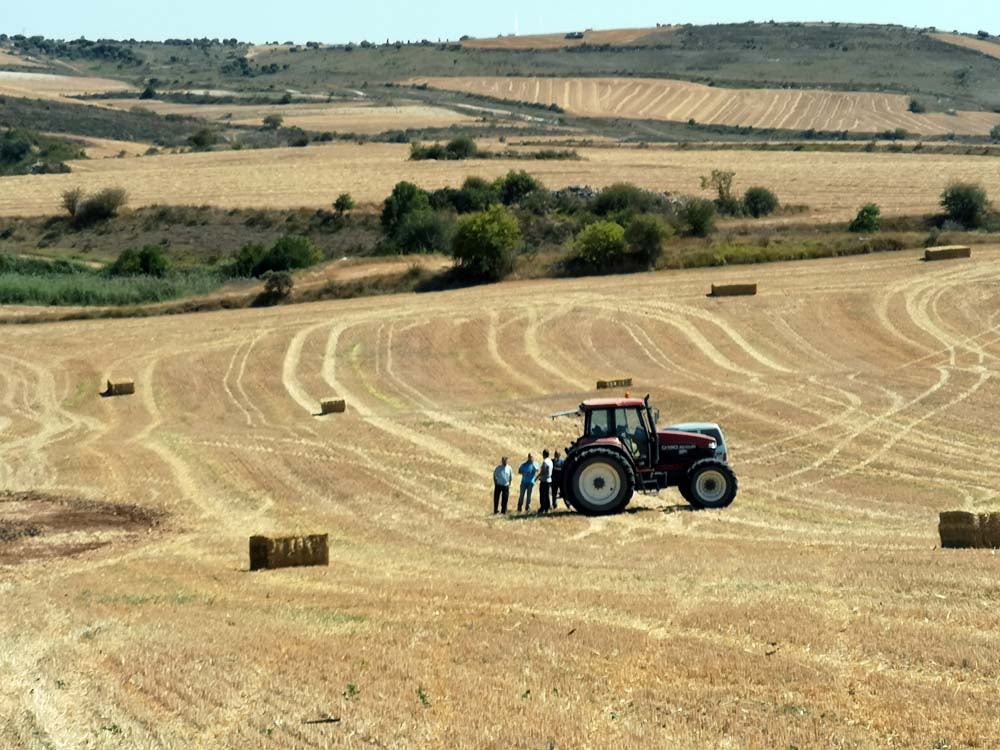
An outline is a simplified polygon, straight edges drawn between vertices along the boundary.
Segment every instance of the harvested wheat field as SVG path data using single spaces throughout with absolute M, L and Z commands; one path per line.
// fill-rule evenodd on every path
M 17 54 L 1 49 L 0 50 L 0 66 L 9 67 L 42 67 L 39 63 Z
M 560 33 L 529 35 L 512 35 L 487 38 L 466 39 L 461 41 L 461 45 L 468 48 L 509 50 L 526 49 L 557 49 L 585 45 L 627 45 L 646 41 L 650 37 L 653 43 L 663 41 L 660 37 L 673 31 L 678 27 L 662 26 L 655 28 L 641 28 L 570 32 L 583 34 L 581 38 L 567 38 L 566 33 Z
M 499 99 L 548 105 L 554 103 L 570 113 L 589 117 L 647 119 L 686 122 L 692 118 L 699 123 L 761 128 L 862 132 L 871 133 L 902 128 L 913 134 L 927 135 L 962 134 L 984 134 L 1000 122 L 1000 115 L 994 113 L 965 111 L 952 115 L 941 113 L 914 114 L 908 111 L 909 97 L 896 94 L 779 89 L 734 89 L 666 79 L 471 77 L 467 78 L 432 77 L 413 79 L 411 83 Z
M 938 511 L 997 509 L 995 440 L 1000 354 L 1000 247 L 978 249 L 975 261 L 923 265 L 914 252 L 773 266 L 755 298 L 710 300 L 709 283 L 756 280 L 757 269 L 737 269 L 505 284 L 452 292 L 167 318 L 5 327 L 0 334 L 0 490 L 34 495 L 0 495 L 0 665 L 0 743 L 5 747 L 217 747 L 575 748 L 998 747 L 1000 657 L 1000 560 L 991 550 L 937 550 Z M 566 445 L 577 425 L 547 416 L 578 403 L 608 371 L 633 376 L 637 393 L 650 392 L 668 420 L 713 419 L 723 424 L 742 489 L 725 511 L 691 512 L 674 490 L 635 498 L 623 515 L 592 520 L 563 510 L 545 518 L 491 515 L 490 472 L 499 457 Z M 248 573 L 249 536 L 329 535 L 329 566 Z M 135 395 L 101 399 L 96 395 L 111 372 L 135 377 Z M 316 417 L 321 398 L 346 398 L 347 413 Z M 87 509 L 103 508 L 99 526 Z
M 118 91 L 133 91 L 133 87 L 119 80 L 91 77 L 62 75 L 30 72 L 0 71 L 0 95 L 7 95 L 43 99 L 57 98 L 73 101 L 66 98 L 76 95 Z
M 1000 58 L 1000 43 L 991 40 L 950 33 L 930 33 L 929 36 L 943 42 L 980 52 L 991 57 Z
M 1000 194 L 1000 173 L 984 157 L 929 154 L 721 151 L 621 148 L 577 148 L 581 160 L 551 161 L 498 159 L 481 161 L 410 161 L 407 144 L 337 144 L 296 148 L 163 155 L 138 159 L 114 159 L 72 162 L 73 174 L 11 177 L 0 179 L 0 216 L 60 214 L 62 192 L 77 185 L 87 191 L 118 185 L 128 190 L 130 207 L 158 204 L 210 205 L 228 208 L 257 207 L 279 208 L 328 207 L 339 193 L 347 191 L 360 203 L 380 204 L 399 180 L 410 180 L 428 189 L 460 185 L 469 174 L 492 179 L 515 169 L 525 169 L 553 188 L 576 185 L 604 186 L 624 179 L 650 189 L 681 194 L 700 193 L 700 178 L 715 168 L 735 170 L 734 190 L 741 192 L 753 184 L 773 187 L 783 202 L 809 206 L 807 217 L 822 220 L 849 220 L 865 202 L 876 201 L 885 215 L 936 213 L 941 190 L 952 180 L 980 182 L 991 196 Z
M 262 125 L 263 119 L 269 115 L 280 115 L 284 127 L 297 126 L 310 131 L 333 131 L 347 133 L 373 134 L 395 129 L 448 127 L 455 124 L 469 125 L 475 123 L 478 118 L 443 108 L 414 103 L 404 103 L 397 106 L 384 106 L 361 103 L 330 103 L 275 105 L 206 105 L 179 103 L 156 100 L 144 100 L 137 105 L 161 115 L 174 114 L 197 117 L 237 125 Z M 128 110 L 137 106 L 134 100 L 105 99 L 94 103 L 112 108 Z

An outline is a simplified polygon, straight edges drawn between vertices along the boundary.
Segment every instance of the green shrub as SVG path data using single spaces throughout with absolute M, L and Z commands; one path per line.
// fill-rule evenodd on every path
M 494 205 L 482 212 L 469 215 L 460 219 L 451 244 L 452 254 L 458 263 L 460 269 L 476 280 L 496 281 L 505 277 L 513 270 L 515 254 L 521 242 L 521 230 L 516 218 L 500 205 Z
M 272 304 L 278 301 L 286 299 L 290 296 L 294 286 L 294 281 L 292 275 L 287 271 L 268 271 L 263 275 L 264 285 L 264 295 Z
M 262 245 L 255 243 L 246 243 L 233 258 L 232 274 L 237 277 L 250 277 L 254 275 L 254 269 L 266 253 L 266 248 Z
M 159 278 L 165 277 L 169 270 L 169 262 L 162 249 L 159 245 L 147 245 L 138 250 L 131 248 L 125 250 L 118 257 L 107 269 L 107 275 L 112 277 L 144 275 Z
M 83 227 L 112 218 L 117 215 L 119 211 L 127 202 L 127 192 L 121 188 L 105 188 L 90 196 L 86 196 L 78 189 L 70 190 L 63 193 L 62 201 L 64 207 L 70 213 L 72 224 L 76 227 Z
M 751 187 L 745 192 L 742 203 L 745 213 L 755 218 L 766 216 L 774 212 L 779 207 L 779 202 L 777 197 L 774 192 L 764 187 Z
M 590 224 L 583 228 L 577 236 L 574 245 L 576 260 L 587 269 L 595 271 L 605 271 L 612 270 L 621 264 L 626 254 L 626 241 L 624 228 L 616 222 L 602 220 Z
M 701 177 L 701 189 L 714 189 L 717 193 L 715 204 L 719 211 L 724 214 L 736 216 L 742 214 L 742 206 L 740 202 L 732 193 L 732 182 L 736 172 L 715 169 L 708 177 Z
M 993 142 L 1000 142 L 1000 124 L 993 126 L 990 132 L 990 137 Z
M 910 98 L 908 109 L 912 113 L 925 113 L 926 109 L 925 105 L 920 101 L 914 98 Z
M 629 251 L 640 262 L 648 268 L 654 267 L 661 256 L 664 242 L 674 234 L 673 228 L 657 215 L 637 215 L 628 225 L 625 230 L 625 239 Z
M 269 114 L 263 118 L 262 123 L 264 129 L 271 130 L 276 130 L 282 126 L 284 120 L 281 114 Z
M 686 200 L 680 210 L 679 214 L 688 234 L 705 238 L 715 230 L 716 208 L 714 201 L 697 197 L 693 197 Z
M 188 143 L 196 150 L 207 150 L 218 141 L 218 135 L 212 128 L 202 128 L 188 137 Z
M 848 228 L 849 232 L 862 233 L 876 232 L 880 230 L 881 224 L 880 207 L 874 203 L 870 203 L 863 206 L 858 212 L 856 216 L 849 224 Z
M 438 143 L 426 146 L 415 142 L 411 143 L 410 160 L 462 160 L 476 157 L 481 154 L 474 140 L 468 137 L 462 136 L 449 141 L 445 146 Z
M 592 209 L 598 216 L 605 216 L 629 212 L 634 213 L 646 213 L 654 209 L 660 202 L 659 196 L 630 183 L 621 182 L 613 184 L 601 190 L 593 202 Z
M 333 207 L 337 214 L 342 215 L 355 208 L 355 203 L 352 197 L 349 193 L 341 193 L 333 203 Z
M 953 183 L 946 188 L 942 194 L 940 203 L 949 219 L 960 224 L 964 227 L 972 229 L 980 227 L 985 221 L 989 210 L 989 205 L 986 192 L 980 185 L 971 183 Z
M 524 170 L 512 171 L 505 176 L 497 180 L 495 184 L 500 199 L 503 204 L 508 206 L 518 204 L 531 194 L 544 189 L 542 184 Z
M 380 220 L 383 230 L 387 236 L 393 237 L 406 215 L 412 212 L 430 209 L 429 195 L 423 190 L 410 182 L 402 181 L 395 185 L 391 194 L 384 202 Z
M 14 130 L 8 130 L 0 141 L 0 163 L 7 164 L 15 164 L 25 159 L 31 152 L 33 145 L 31 140 L 26 134 L 18 132 Z
M 404 254 L 439 251 L 446 251 L 449 247 L 453 227 L 452 222 L 446 215 L 427 209 L 408 213 L 398 227 L 393 240 L 394 245 Z
M 287 235 L 278 239 L 270 249 L 260 260 L 254 268 L 254 276 L 261 276 L 268 271 L 285 271 L 312 266 L 322 260 L 322 254 L 309 238 L 296 235 Z
M 460 136 L 450 141 L 445 148 L 449 159 L 458 160 L 462 160 L 475 157 L 478 153 L 478 148 L 474 140 L 465 136 Z

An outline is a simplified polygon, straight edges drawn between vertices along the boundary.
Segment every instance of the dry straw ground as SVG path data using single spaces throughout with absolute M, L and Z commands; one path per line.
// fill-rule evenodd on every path
M 897 94 L 777 89 L 731 89 L 669 79 L 564 78 L 432 77 L 415 79 L 413 83 L 424 84 L 440 89 L 483 95 L 495 98 L 549 105 L 554 103 L 573 114 L 590 117 L 615 117 L 686 122 L 693 118 L 697 123 L 802 130 L 877 132 L 902 128 L 911 133 L 924 135 L 963 134 L 984 134 L 1000 122 L 1000 115 L 987 112 L 973 112 L 913 114 L 908 111 L 909 97 Z
M 412 103 L 404 103 L 397 106 L 383 106 L 360 103 L 325 103 L 277 105 L 237 105 L 231 104 L 203 105 L 151 100 L 144 101 L 107 99 L 94 102 L 103 106 L 127 110 L 138 106 L 162 115 L 177 114 L 198 117 L 220 122 L 244 125 L 260 125 L 267 115 L 281 115 L 285 127 L 297 126 L 312 131 L 329 131 L 370 134 L 394 129 L 447 127 L 454 124 L 472 125 L 477 118 L 444 108 Z
M 947 43 L 963 47 L 977 51 L 992 57 L 1000 58 L 1000 44 L 994 41 L 966 36 L 965 35 L 944 33 L 931 33 L 930 36 Z
M 754 184 L 772 187 L 784 202 L 810 206 L 809 219 L 847 220 L 865 203 L 875 200 L 886 214 L 919 214 L 936 212 L 941 191 L 951 180 L 979 181 L 992 196 L 1000 195 L 1000 174 L 984 157 L 925 154 L 722 151 L 685 151 L 651 148 L 578 148 L 582 160 L 560 161 L 475 160 L 458 162 L 408 161 L 409 146 L 397 144 L 337 144 L 301 148 L 233 151 L 74 162 L 72 174 L 12 177 L 0 181 L 0 216 L 53 214 L 61 212 L 61 194 L 76 185 L 87 191 L 118 185 L 128 190 L 130 206 L 157 204 L 208 204 L 227 208 L 248 207 L 289 208 L 304 206 L 328 207 L 337 195 L 345 191 L 364 204 L 380 203 L 399 180 L 410 180 L 428 189 L 458 185 L 470 174 L 494 179 L 512 169 L 527 169 L 552 189 L 570 185 L 603 186 L 623 179 L 647 188 L 681 194 L 700 193 L 700 177 L 717 168 L 736 171 L 735 187 L 739 192 Z
M 0 71 L 0 94 L 39 99 L 50 99 L 54 98 L 66 101 L 78 101 L 67 97 L 83 94 L 97 94 L 105 92 L 135 90 L 132 86 L 119 80 L 80 76 L 61 75 L 30 72 Z
M 757 298 L 706 299 L 709 283 L 754 280 L 758 268 L 507 284 L 447 293 L 142 320 L 10 327 L 0 331 L 0 489 L 31 488 L 135 505 L 171 514 L 150 534 L 98 537 L 105 546 L 76 556 L 38 559 L 69 532 L 11 542 L 0 575 L 0 745 L 5 747 L 562 748 L 997 747 L 1000 667 L 1000 558 L 988 550 L 937 551 L 938 511 L 995 509 L 1000 356 L 999 247 L 978 249 L 974 260 L 924 265 L 916 252 L 772 266 Z M 499 456 L 565 445 L 575 426 L 546 416 L 579 402 L 608 371 L 627 373 L 675 420 L 717 419 L 725 426 L 742 486 L 735 505 L 723 512 L 688 513 L 675 492 L 635 499 L 628 514 L 596 520 L 562 512 L 543 519 L 494 519 L 490 511 L 490 471 Z M 330 566 L 249 574 L 248 535 L 330 532 Z M 136 395 L 104 400 L 95 395 L 110 371 L 135 373 Z M 314 419 L 318 399 L 333 392 L 348 399 L 347 414 Z

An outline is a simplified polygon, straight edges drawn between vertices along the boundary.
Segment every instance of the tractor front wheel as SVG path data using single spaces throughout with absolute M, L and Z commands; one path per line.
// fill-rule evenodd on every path
M 726 507 L 733 502 L 738 488 L 736 476 L 727 463 L 713 459 L 704 459 L 696 463 L 690 468 L 687 478 L 685 499 L 695 508 L 718 509 Z
M 567 497 L 576 510 L 584 515 L 593 516 L 617 513 L 624 509 L 634 492 L 635 479 L 631 468 L 625 460 L 615 453 L 610 451 L 599 450 L 581 458 L 573 469 L 566 485 Z

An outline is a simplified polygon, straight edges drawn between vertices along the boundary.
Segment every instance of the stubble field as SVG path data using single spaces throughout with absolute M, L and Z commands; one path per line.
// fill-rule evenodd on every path
M 692 119 L 699 123 L 746 127 L 797 130 L 842 131 L 874 133 L 901 128 L 918 135 L 985 134 L 1000 122 L 1000 115 L 990 112 L 961 111 L 954 114 L 938 113 L 914 114 L 908 111 L 910 97 L 899 94 L 824 91 L 803 89 L 735 89 L 667 79 L 605 78 L 467 77 L 433 77 L 414 79 L 414 83 L 444 90 L 487 96 L 492 98 L 546 105 L 556 104 L 569 113 L 585 117 L 646 119 L 685 122 Z
M 337 194 L 348 192 L 361 204 L 380 204 L 399 180 L 409 180 L 426 189 L 460 185 L 467 176 L 476 175 L 490 179 L 524 168 L 553 189 L 574 185 L 601 187 L 624 180 L 649 189 L 683 195 L 701 194 L 700 178 L 715 169 L 735 170 L 734 188 L 738 193 L 755 184 L 773 188 L 783 203 L 808 206 L 808 213 L 794 215 L 794 220 L 843 221 L 853 217 L 861 205 L 875 200 L 886 215 L 917 215 L 937 212 L 940 194 L 950 181 L 980 182 L 990 195 L 1000 195 L 1000 173 L 988 157 L 923 154 L 678 150 L 655 148 L 576 148 L 581 160 L 555 161 L 522 160 L 409 161 L 409 146 L 398 144 L 337 144 L 327 146 L 185 154 L 73 162 L 72 174 L 12 177 L 0 181 L 0 217 L 60 214 L 62 192 L 78 186 L 87 192 L 116 185 L 128 190 L 130 207 L 158 204 L 218 206 L 224 208 L 269 208 L 328 207 Z M 489 149 L 500 150 L 503 144 L 488 144 Z
M 995 508 L 1000 247 L 976 248 L 972 260 L 927 265 L 909 253 L 750 268 L 505 284 L 456 292 L 143 320 L 7 327 L 0 332 L 0 488 L 133 506 L 159 521 L 74 530 L 37 519 L 37 532 L 1 540 L 0 743 L 6 747 L 559 747 L 992 747 L 998 745 L 999 560 L 992 552 L 936 550 L 937 511 Z M 721 512 L 689 512 L 675 491 L 637 498 L 621 516 L 591 520 L 562 510 L 548 518 L 495 518 L 490 513 L 490 470 L 499 457 L 566 445 L 576 425 L 546 417 L 589 396 L 595 378 L 631 375 L 672 420 L 717 419 L 726 429 L 742 489 L 733 507 Z M 248 574 L 246 544 L 250 533 L 330 532 L 331 566 Z M 710 281 L 755 281 L 763 285 L 756 299 L 706 299 Z M 0 525 L 25 529 L 34 502 L 0 497 Z M 136 395 L 102 400 L 96 393 L 110 373 L 135 377 Z M 348 399 L 347 414 L 316 419 L 318 400 L 333 393 Z

